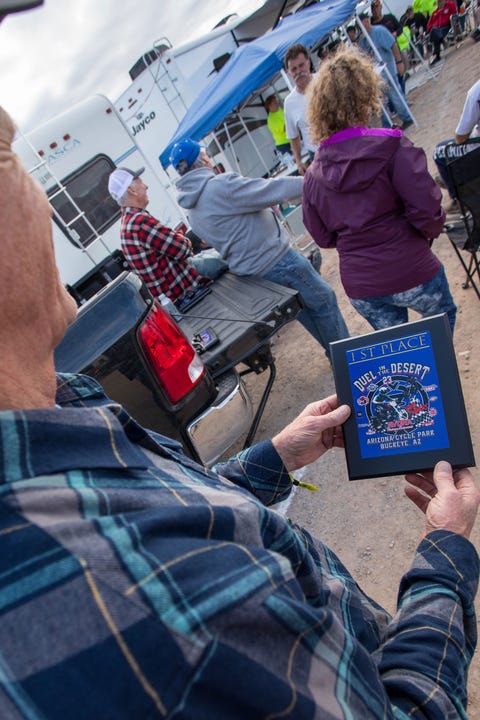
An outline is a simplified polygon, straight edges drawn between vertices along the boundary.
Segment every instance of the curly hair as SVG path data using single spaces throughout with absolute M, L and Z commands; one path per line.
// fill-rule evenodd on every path
M 317 143 L 344 129 L 368 124 L 373 116 L 380 113 L 381 109 L 380 97 L 382 88 L 382 80 L 375 70 L 372 61 L 353 46 L 341 46 L 330 59 L 324 61 L 310 83 L 307 91 L 308 95 L 307 120 L 313 141 Z

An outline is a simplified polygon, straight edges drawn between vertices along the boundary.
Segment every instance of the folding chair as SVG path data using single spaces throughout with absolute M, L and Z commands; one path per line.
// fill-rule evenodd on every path
M 479 259 L 477 255 L 480 245 L 480 138 L 473 138 L 460 145 L 453 142 L 446 145 L 447 171 L 461 209 L 461 218 L 457 221 L 445 224 L 445 229 L 451 243 L 466 273 L 466 278 L 463 284 L 464 289 L 472 285 L 480 301 L 480 292 L 478 284 L 480 277 Z M 471 255 L 467 265 L 461 251 L 465 251 Z
M 466 15 L 455 14 L 450 17 L 450 29 L 445 39 L 445 45 L 450 46 L 455 45 L 456 48 L 458 48 L 461 42 L 466 36 L 465 26 L 466 20 Z

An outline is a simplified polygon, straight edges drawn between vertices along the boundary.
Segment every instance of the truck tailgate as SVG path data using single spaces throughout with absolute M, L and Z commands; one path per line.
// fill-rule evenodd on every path
M 202 359 L 209 369 L 214 378 L 229 368 L 233 367 L 254 353 L 285 324 L 295 318 L 303 306 L 300 295 L 295 291 L 255 276 L 237 276 L 226 272 L 211 285 L 211 292 L 196 304 L 183 313 L 191 329 L 196 333 L 210 327 L 219 339 L 217 344 L 202 354 Z M 181 321 L 180 327 L 188 334 Z

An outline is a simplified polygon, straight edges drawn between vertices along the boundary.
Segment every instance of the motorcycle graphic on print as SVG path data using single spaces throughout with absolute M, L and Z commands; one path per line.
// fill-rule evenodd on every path
M 376 345 L 372 350 L 363 348 L 355 349 L 350 354 L 349 370 L 361 457 L 366 458 L 376 457 L 386 454 L 409 453 L 413 451 L 433 450 L 449 446 L 448 435 L 435 361 L 430 339 L 427 333 L 420 348 L 408 351 L 397 350 L 392 343 L 380 345 L 381 357 L 375 355 L 380 352 Z
M 366 399 L 365 408 L 368 419 L 370 432 L 401 434 L 411 433 L 415 428 L 433 425 L 436 412 L 436 408 L 430 408 L 429 396 L 422 384 L 414 377 L 402 375 L 394 375 L 384 379 L 381 383 L 369 386 L 369 392 Z

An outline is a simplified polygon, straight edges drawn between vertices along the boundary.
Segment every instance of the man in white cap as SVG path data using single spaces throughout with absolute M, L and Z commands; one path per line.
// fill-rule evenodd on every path
M 108 189 L 113 199 L 120 205 L 122 210 L 121 225 L 121 245 L 123 253 L 132 270 L 140 276 L 154 297 L 164 294 L 173 302 L 182 300 L 185 295 L 200 288 L 201 284 L 208 284 L 209 279 L 202 277 L 192 264 L 193 254 L 191 242 L 186 236 L 169 228 L 161 223 L 146 210 L 149 201 L 148 194 L 148 187 L 141 178 L 145 168 L 134 171 L 127 168 L 117 168 L 109 176 Z

